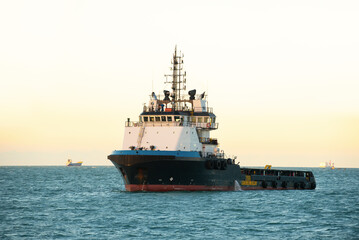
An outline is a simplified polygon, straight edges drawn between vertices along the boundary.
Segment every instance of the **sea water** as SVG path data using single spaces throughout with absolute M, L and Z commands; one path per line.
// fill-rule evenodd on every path
M 126 193 L 121 178 L 115 167 L 0 167 L 0 239 L 359 239 L 359 169 L 312 169 L 317 181 L 317 188 L 313 190 L 263 191 L 207 192 Z

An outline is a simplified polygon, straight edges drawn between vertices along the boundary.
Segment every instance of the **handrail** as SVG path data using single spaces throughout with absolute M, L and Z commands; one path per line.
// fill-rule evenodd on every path
M 207 95 L 206 93 L 203 99 L 202 98 L 202 94 L 196 94 L 195 96 L 195 100 L 207 100 Z M 179 100 L 189 100 L 189 95 L 185 94 L 182 94 L 179 96 Z M 156 93 L 157 100 L 160 101 L 165 101 L 163 100 L 165 96 L 165 95 L 161 93 L 157 94 Z M 149 96 L 152 97 L 152 95 Z
M 148 106 L 144 106 L 143 111 L 144 112 L 174 112 L 178 111 L 189 112 L 195 111 L 193 112 L 204 112 L 213 113 L 213 108 L 211 107 L 200 107 L 190 108 L 187 106 L 182 106 L 175 108 L 167 108 L 162 111 L 161 108 L 159 108 L 157 109 L 151 106 L 147 107 Z
M 185 122 L 174 122 L 176 121 L 170 122 L 142 122 L 130 121 L 126 121 L 125 123 L 125 127 L 133 127 L 150 126 L 154 126 L 152 127 L 159 126 L 181 126 L 192 127 L 208 129 L 218 129 L 218 123 L 205 123 Z
M 227 155 L 226 157 L 225 153 L 215 153 L 217 154 L 211 153 L 207 153 L 205 156 L 205 157 L 210 158 L 214 158 L 227 159 Z
M 201 143 L 206 144 L 211 144 L 218 145 L 218 140 L 215 138 L 208 138 L 200 137 L 199 139 Z

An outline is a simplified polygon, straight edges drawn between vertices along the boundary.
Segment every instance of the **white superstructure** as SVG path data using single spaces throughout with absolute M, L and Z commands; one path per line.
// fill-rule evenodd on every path
M 165 83 L 171 83 L 172 92 L 165 90 L 163 95 L 152 93 L 148 105 L 143 107 L 143 111 L 139 117 L 139 121 L 135 122 L 128 120 L 125 125 L 125 131 L 123 145 L 123 150 L 134 149 L 168 151 L 193 151 L 200 152 L 202 156 L 215 155 L 220 155 L 218 147 L 217 139 L 210 138 L 210 131 L 218 128 L 218 123 L 216 123 L 216 117 L 213 113 L 211 108 L 208 108 L 205 92 L 196 96 L 196 90 L 189 91 L 187 95 L 181 95 L 181 90 L 186 90 L 186 72 L 182 73 L 183 67 L 183 55 L 177 55 L 176 48 L 172 61 L 172 74 L 164 76 L 172 78 L 172 81 Z

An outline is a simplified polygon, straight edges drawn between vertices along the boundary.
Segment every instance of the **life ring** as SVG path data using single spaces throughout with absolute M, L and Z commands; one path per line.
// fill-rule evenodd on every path
M 263 188 L 267 188 L 267 184 L 264 180 L 262 183 L 262 186 Z
M 207 128 L 210 128 L 211 124 L 209 123 L 207 123 Z

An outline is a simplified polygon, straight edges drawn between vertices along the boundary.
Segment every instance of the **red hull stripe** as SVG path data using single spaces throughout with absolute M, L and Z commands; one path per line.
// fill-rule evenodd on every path
M 235 187 L 231 186 L 215 186 L 195 185 L 145 185 L 127 184 L 129 185 L 125 185 L 127 191 L 133 192 L 138 191 L 162 192 L 171 191 L 233 191 Z

